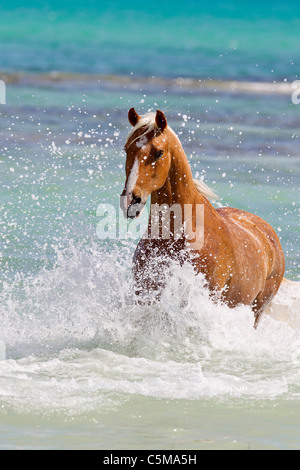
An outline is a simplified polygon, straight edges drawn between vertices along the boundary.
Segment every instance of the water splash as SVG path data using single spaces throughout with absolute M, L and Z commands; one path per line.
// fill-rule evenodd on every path
M 295 283 L 283 285 L 268 315 L 264 315 L 257 332 L 253 328 L 253 314 L 249 307 L 240 306 L 232 310 L 220 302 L 215 303 L 210 297 L 203 276 L 196 276 L 190 266 L 172 266 L 172 274 L 160 300 L 144 307 L 136 303 L 132 287 L 131 260 L 134 247 L 130 244 L 107 249 L 96 243 L 88 245 L 70 243 L 67 250 L 59 251 L 55 269 L 43 270 L 35 277 L 5 285 L 1 294 L 2 344 L 6 344 L 6 360 L 0 361 L 0 400 L 4 406 L 24 412 L 63 413 L 71 416 L 115 406 L 126 397 L 134 394 L 159 398 L 182 398 L 192 400 L 202 397 L 224 397 L 233 396 L 259 398 L 271 398 L 282 395 L 293 396 L 300 393 L 299 366 L 300 334 L 299 284 Z
M 5 285 L 1 294 L 2 340 L 6 345 L 7 357 L 16 358 L 32 354 L 47 355 L 71 347 L 87 348 L 100 347 L 131 355 L 157 357 L 170 354 L 179 360 L 193 357 L 196 361 L 208 347 L 239 350 L 256 355 L 272 349 L 273 341 L 278 341 L 269 332 L 284 325 L 290 341 L 299 332 L 299 283 L 288 283 L 282 287 L 257 332 L 253 330 L 253 314 L 249 307 L 243 306 L 231 309 L 221 302 L 216 303 L 211 299 L 203 275 L 196 276 L 191 266 L 172 266 L 172 274 L 160 300 L 146 306 L 136 303 L 132 282 L 131 263 L 134 246 L 129 243 L 109 249 L 95 243 L 89 245 L 71 242 L 65 250 L 58 250 L 55 269 L 44 269 L 37 275 Z M 272 354 L 276 354 L 276 347 Z

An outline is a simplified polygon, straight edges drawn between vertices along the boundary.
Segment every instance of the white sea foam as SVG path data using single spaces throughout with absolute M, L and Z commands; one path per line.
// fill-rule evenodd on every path
M 299 284 L 284 283 L 268 315 L 264 315 L 257 331 L 253 330 L 253 315 L 249 307 L 241 306 L 231 309 L 221 303 L 215 303 L 209 296 L 203 277 L 195 276 L 190 266 L 172 266 L 172 275 L 160 301 L 146 306 L 137 304 L 132 290 L 131 269 L 132 245 L 114 249 L 109 252 L 97 245 L 88 247 L 72 245 L 66 252 L 59 255 L 57 266 L 19 284 L 7 285 L 1 295 L 2 340 L 6 345 L 6 360 L 0 361 L 0 401 L 2 407 L 25 412 L 62 413 L 69 415 L 100 412 L 116 405 L 127 396 L 136 395 L 160 398 L 195 400 L 202 398 L 250 397 L 254 399 L 275 398 L 283 395 L 293 397 L 300 393 L 300 333 Z
M 6 359 L 6 346 L 4 342 L 0 340 L 0 361 Z

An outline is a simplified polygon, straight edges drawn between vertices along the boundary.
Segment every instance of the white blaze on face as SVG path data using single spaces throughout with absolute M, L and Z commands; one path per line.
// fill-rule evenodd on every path
M 136 159 L 131 170 L 127 183 L 126 191 L 127 203 L 127 208 L 128 208 L 131 202 L 132 198 L 132 194 L 136 184 L 138 178 L 139 172 L 139 162 L 137 158 Z
M 139 148 L 142 148 L 148 144 L 148 140 L 146 135 L 142 135 L 140 139 L 136 142 L 136 146 Z

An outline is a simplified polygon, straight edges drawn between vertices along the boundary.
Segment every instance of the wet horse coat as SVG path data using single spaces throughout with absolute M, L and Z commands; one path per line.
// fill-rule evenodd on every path
M 154 205 L 180 206 L 183 214 L 186 206 L 192 207 L 190 223 L 185 226 L 180 239 L 176 239 L 174 228 L 175 223 L 174 214 L 170 211 L 169 237 L 158 236 L 154 239 L 150 237 L 153 230 L 153 217 L 149 216 L 148 236 L 141 239 L 137 247 L 134 258 L 134 274 L 139 294 L 147 290 L 160 289 L 164 282 L 164 270 L 169 259 L 189 259 L 196 271 L 204 274 L 211 291 L 219 294 L 231 308 L 241 304 L 250 305 L 255 315 L 255 328 L 257 325 L 261 314 L 277 292 L 282 281 L 285 267 L 284 256 L 280 242 L 273 228 L 261 218 L 245 211 L 232 208 L 223 208 L 215 209 L 208 199 L 215 195 L 205 184 L 194 181 L 188 161 L 178 137 L 168 125 L 165 115 L 160 111 L 155 114 L 139 116 L 133 108 L 129 112 L 129 120 L 133 127 L 125 144 L 127 156 L 126 165 L 126 181 L 123 193 L 123 209 L 127 217 L 136 218 L 140 213 L 151 195 L 151 210 Z M 195 239 L 197 205 L 204 208 L 204 221 L 202 241 L 189 242 Z M 160 227 L 165 223 L 161 215 Z

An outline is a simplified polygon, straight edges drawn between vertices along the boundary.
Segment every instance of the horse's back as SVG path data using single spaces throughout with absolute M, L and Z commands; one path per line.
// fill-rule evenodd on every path
M 266 277 L 269 278 L 275 275 L 282 280 L 284 273 L 285 266 L 284 259 L 284 255 L 280 241 L 275 231 L 268 222 L 256 215 L 243 210 L 227 207 L 218 209 L 217 211 L 226 224 L 231 237 L 232 243 L 235 244 L 240 253 L 244 252 L 248 253 L 252 250 L 259 254 L 258 256 L 264 263 L 266 267 Z
M 255 327 L 257 327 L 260 317 L 265 308 L 275 296 L 280 286 L 284 275 L 285 267 L 284 255 L 279 238 L 273 228 L 264 220 L 260 217 L 242 210 L 231 208 L 221 208 L 216 211 L 223 220 L 232 250 L 232 263 L 235 267 L 232 271 L 232 275 L 235 279 L 229 287 L 227 294 L 227 299 L 233 306 L 240 301 L 245 304 L 251 304 L 255 315 Z
M 260 217 L 256 215 L 243 210 L 228 207 L 216 209 L 217 211 L 226 222 L 226 223 L 231 229 L 234 233 L 247 232 L 254 237 L 263 241 L 267 240 L 269 244 L 270 244 L 283 253 L 280 241 L 275 231 L 270 224 Z

